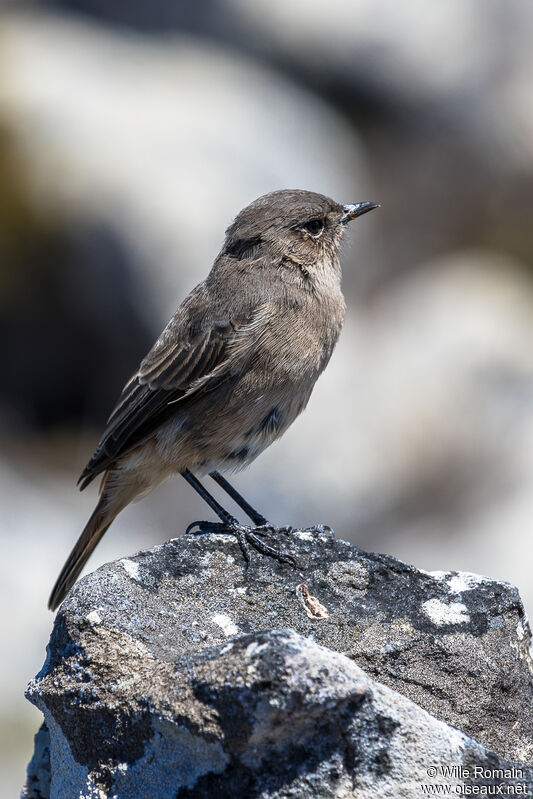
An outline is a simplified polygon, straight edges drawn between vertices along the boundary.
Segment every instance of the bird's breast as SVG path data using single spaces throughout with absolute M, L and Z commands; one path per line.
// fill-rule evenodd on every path
M 245 357 L 235 362 L 230 378 L 214 390 L 198 397 L 180 413 L 159 432 L 157 446 L 160 453 L 178 471 L 185 465 L 200 475 L 214 470 L 237 471 L 249 464 L 270 444 L 282 435 L 306 406 L 316 381 L 328 362 L 341 330 L 344 314 L 342 296 L 336 303 L 310 302 L 303 306 L 275 305 L 267 323 Z
M 293 307 L 279 308 L 273 317 L 268 329 L 262 339 L 258 354 L 258 358 L 271 373 L 273 378 L 295 384 L 302 384 L 302 389 L 309 381 L 314 382 L 328 363 L 339 336 L 343 324 L 345 308 L 344 301 L 340 290 L 335 293 L 329 293 L 326 298 L 319 296 L 311 295 L 304 304 Z

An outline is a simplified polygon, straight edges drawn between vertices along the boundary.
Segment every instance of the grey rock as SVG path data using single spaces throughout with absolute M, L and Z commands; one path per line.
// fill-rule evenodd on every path
M 48 728 L 44 722 L 34 737 L 34 754 L 28 766 L 27 775 L 27 780 L 21 794 L 21 799 L 48 799 L 50 792 L 51 775 L 50 770 L 50 738 Z
M 368 678 L 351 660 L 289 630 L 239 636 L 174 664 L 154 661 L 146 652 L 136 651 L 134 695 L 127 663 L 113 686 L 117 690 L 107 697 L 107 710 L 124 701 L 121 732 L 111 732 L 116 712 L 100 727 L 89 719 L 103 721 L 103 693 L 86 698 L 92 709 L 84 715 L 88 725 L 83 730 L 74 723 L 57 726 L 54 736 L 61 765 L 61 788 L 54 786 L 51 796 L 184 797 L 319 797 L 414 796 L 422 784 L 527 786 L 533 771 L 499 758 L 463 734 L 438 721 L 407 700 Z M 121 643 L 108 630 L 100 642 L 107 653 Z
M 368 554 L 335 537 L 327 527 L 314 530 L 278 531 L 276 540 L 298 559 L 301 571 L 257 555 L 246 572 L 237 543 L 227 535 L 190 535 L 104 566 L 78 583 L 58 612 L 43 668 L 28 688 L 28 699 L 43 711 L 50 734 L 51 796 L 205 797 L 418 796 L 420 783 L 518 785 L 525 796 L 533 774 L 525 765 L 533 756 L 531 705 L 533 687 L 529 629 L 517 591 L 510 585 L 462 573 L 425 573 L 385 555 Z

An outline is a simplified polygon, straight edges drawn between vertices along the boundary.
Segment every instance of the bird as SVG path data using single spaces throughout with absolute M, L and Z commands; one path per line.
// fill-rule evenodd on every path
M 224 243 L 207 277 L 188 294 L 122 391 L 94 453 L 77 481 L 82 491 L 97 475 L 102 475 L 98 503 L 62 569 L 49 598 L 48 608 L 55 611 L 75 582 L 94 549 L 120 511 L 172 475 L 181 475 L 197 491 L 220 519 L 218 526 L 235 535 L 248 562 L 250 547 L 291 563 L 292 559 L 263 542 L 257 532 L 269 522 L 244 499 L 221 473 L 234 473 L 249 465 L 264 449 L 280 437 L 305 408 L 316 381 L 329 361 L 344 322 L 345 303 L 341 288 L 339 248 L 347 223 L 380 206 L 369 201 L 343 205 L 321 194 L 305 190 L 283 189 L 263 195 L 243 209 L 226 230 Z M 257 528 L 243 525 L 216 500 L 199 479 L 208 475 L 239 505 Z

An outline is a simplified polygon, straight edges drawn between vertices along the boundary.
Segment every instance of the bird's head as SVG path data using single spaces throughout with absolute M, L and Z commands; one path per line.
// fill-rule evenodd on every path
M 321 194 L 300 190 L 280 190 L 262 196 L 241 211 L 226 232 L 226 239 L 222 253 L 229 258 L 256 260 L 267 254 L 304 267 L 310 271 L 317 267 L 336 265 L 338 252 L 343 233 L 348 222 L 379 206 L 376 202 L 361 202 L 356 204 L 342 205 Z

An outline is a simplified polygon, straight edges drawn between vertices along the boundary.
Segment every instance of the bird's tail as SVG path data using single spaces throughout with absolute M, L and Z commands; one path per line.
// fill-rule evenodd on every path
M 93 551 L 117 515 L 130 501 L 131 497 L 126 498 L 118 491 L 108 490 L 106 476 L 103 481 L 101 496 L 96 507 L 63 567 L 50 595 L 48 603 L 48 608 L 53 611 L 61 603 L 79 575 Z

